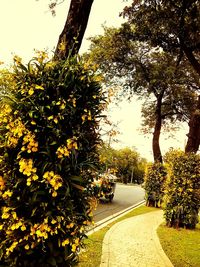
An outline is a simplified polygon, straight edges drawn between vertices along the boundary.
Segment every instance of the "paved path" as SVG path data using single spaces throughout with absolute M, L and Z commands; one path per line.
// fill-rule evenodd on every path
M 170 261 L 162 249 L 158 238 L 156 232 L 157 227 L 162 223 L 163 219 L 163 213 L 160 209 L 159 211 L 152 212 L 126 219 L 114 225 L 106 234 L 104 238 L 102 252 L 101 263 L 100 267 L 174 267 Z

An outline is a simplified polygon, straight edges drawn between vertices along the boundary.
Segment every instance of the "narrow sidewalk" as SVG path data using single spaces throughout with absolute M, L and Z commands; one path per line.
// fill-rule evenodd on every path
M 167 267 L 174 267 L 170 261 L 164 252 L 160 244 L 156 231 L 157 227 L 163 222 L 163 210 L 157 210 L 159 211 L 152 212 L 126 219 L 114 225 L 106 234 L 103 241 L 101 263 L 100 267 Z

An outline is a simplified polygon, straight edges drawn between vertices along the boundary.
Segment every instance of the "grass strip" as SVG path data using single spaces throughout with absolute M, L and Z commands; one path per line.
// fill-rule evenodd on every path
M 158 235 L 160 240 L 160 242 L 166 254 L 169 258 L 174 266 L 175 267 L 200 267 L 200 224 L 198 224 L 195 230 L 181 229 L 183 228 L 176 229 L 167 227 L 165 224 L 161 224 L 157 230 Z

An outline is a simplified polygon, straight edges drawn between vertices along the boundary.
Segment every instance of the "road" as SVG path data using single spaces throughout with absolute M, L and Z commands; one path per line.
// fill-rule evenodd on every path
M 144 190 L 139 186 L 126 185 L 122 184 L 117 184 L 113 201 L 110 204 L 109 202 L 105 200 L 100 202 L 97 208 L 94 212 L 94 221 L 95 223 L 106 218 L 107 217 L 112 215 L 133 205 L 136 204 L 141 201 L 144 200 Z

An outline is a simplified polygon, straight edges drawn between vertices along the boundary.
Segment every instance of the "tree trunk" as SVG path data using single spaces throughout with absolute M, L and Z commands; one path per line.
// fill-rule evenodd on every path
M 182 45 L 183 50 L 185 54 L 193 68 L 198 74 L 199 76 L 200 74 L 200 65 L 198 61 L 195 57 L 193 53 L 186 45 Z
M 71 0 L 70 6 L 66 22 L 63 30 L 59 37 L 58 43 L 55 51 L 54 58 L 58 60 L 63 60 L 67 58 L 69 54 L 73 55 L 77 54 L 80 48 L 82 41 L 87 25 L 92 5 L 92 4 L 94 0 Z
M 162 95 L 159 95 L 157 99 L 157 105 L 155 115 L 156 113 L 156 120 L 153 135 L 152 147 L 153 151 L 154 162 L 158 162 L 162 163 L 162 156 L 160 148 L 160 146 L 159 142 L 161 130 L 162 124 L 161 106 L 162 104 Z
M 199 149 L 200 141 L 200 96 L 198 96 L 198 99 L 196 109 L 192 115 L 189 122 L 189 133 L 187 134 L 188 138 L 187 143 L 185 149 L 185 153 L 190 153 L 192 152 L 197 153 L 198 149 Z

